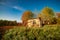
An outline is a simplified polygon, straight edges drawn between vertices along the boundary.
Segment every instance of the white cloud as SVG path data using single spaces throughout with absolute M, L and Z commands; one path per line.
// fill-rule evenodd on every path
M 11 6 L 10 4 L 10 6 L 3 2 L 0 2 L 0 4 L 5 5 L 12 8 L 22 11 L 25 11 L 25 9 L 19 6 Z
M 12 7 L 14 8 L 21 11 L 25 11 L 26 10 L 21 7 L 15 6 Z

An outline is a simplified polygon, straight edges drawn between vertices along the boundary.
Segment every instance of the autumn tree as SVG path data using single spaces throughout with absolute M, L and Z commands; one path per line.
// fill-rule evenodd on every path
M 51 21 L 52 19 L 55 15 L 54 11 L 50 8 L 47 7 L 43 8 L 43 9 L 39 15 L 37 16 L 40 17 L 45 21 Z M 49 23 L 48 22 L 48 24 L 49 24 Z
M 25 11 L 22 16 L 23 25 L 26 25 L 27 21 L 27 20 L 32 19 L 34 14 L 30 11 Z

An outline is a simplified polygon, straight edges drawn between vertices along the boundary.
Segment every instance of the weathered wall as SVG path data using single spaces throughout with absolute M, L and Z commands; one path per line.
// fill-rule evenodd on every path
M 38 19 L 32 19 L 28 20 L 27 26 L 30 27 L 41 27 L 42 25 L 42 21 L 41 20 L 37 18 Z

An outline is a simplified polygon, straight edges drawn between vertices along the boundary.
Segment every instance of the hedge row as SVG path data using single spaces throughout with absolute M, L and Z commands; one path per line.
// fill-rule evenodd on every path
M 0 20 L 0 27 L 3 26 L 16 26 L 17 24 L 17 22 L 16 21 L 12 21 L 4 20 Z

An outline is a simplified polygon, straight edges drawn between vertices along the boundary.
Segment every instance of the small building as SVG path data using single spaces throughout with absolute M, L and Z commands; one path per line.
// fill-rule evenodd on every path
M 27 26 L 30 27 L 41 27 L 42 26 L 42 22 L 41 18 L 33 18 L 35 19 L 31 19 L 27 21 Z

